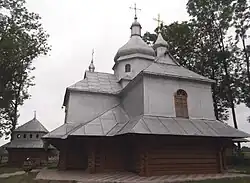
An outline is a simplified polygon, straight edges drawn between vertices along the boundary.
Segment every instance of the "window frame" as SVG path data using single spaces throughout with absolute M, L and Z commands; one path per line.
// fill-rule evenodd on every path
M 175 94 L 174 96 L 174 100 L 175 108 L 176 117 L 183 118 L 189 118 L 188 109 L 188 100 L 187 102 L 188 96 L 186 91 L 182 89 L 178 89 Z
M 131 65 L 130 64 L 126 64 L 125 67 L 125 73 L 127 73 L 131 72 Z

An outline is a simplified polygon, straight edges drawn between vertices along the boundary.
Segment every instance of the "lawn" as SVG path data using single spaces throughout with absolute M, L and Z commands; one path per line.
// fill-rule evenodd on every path
M 0 178 L 0 183 L 76 183 L 76 181 L 56 181 L 38 180 L 34 180 L 36 176 L 37 173 L 30 173 L 26 174 L 17 176 L 13 176 L 8 178 Z
M 20 168 L 8 167 L 4 166 L 0 166 L 0 174 L 7 173 L 11 173 L 19 171 L 24 171 Z

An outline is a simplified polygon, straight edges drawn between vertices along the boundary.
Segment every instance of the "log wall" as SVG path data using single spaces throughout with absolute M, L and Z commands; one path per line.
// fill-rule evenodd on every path
M 227 141 L 222 139 L 204 138 L 171 137 L 161 136 L 132 136 L 122 136 L 114 138 L 82 138 L 79 140 L 74 139 L 73 142 L 68 141 L 70 145 L 64 145 L 65 149 L 60 154 L 60 160 L 59 165 L 74 169 L 87 169 L 89 173 L 117 171 L 127 171 L 136 173 L 142 176 L 147 176 L 173 174 L 214 173 L 221 172 L 225 166 L 223 148 Z
M 11 166 L 15 166 L 19 167 L 23 166 L 24 161 L 28 158 L 35 160 L 38 164 L 49 161 L 48 160 L 48 152 L 47 152 L 43 149 L 8 149 L 8 164 Z
M 148 176 L 153 175 L 178 174 L 182 174 L 203 173 L 217 173 L 219 170 L 217 157 L 217 153 L 215 149 L 205 149 L 194 147 L 179 147 L 169 146 L 171 147 L 158 149 L 150 150 L 148 157 L 148 163 L 147 167 L 148 171 Z

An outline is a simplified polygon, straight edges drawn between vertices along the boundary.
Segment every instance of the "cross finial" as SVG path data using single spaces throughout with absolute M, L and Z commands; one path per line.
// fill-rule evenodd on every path
M 135 13 L 135 15 L 134 19 L 137 19 L 137 10 L 142 10 L 136 7 L 136 3 L 134 3 L 134 7 L 130 7 L 130 9 L 133 9 Z
M 34 111 L 34 119 L 36 119 L 36 111 Z
M 158 23 L 157 27 L 158 31 L 159 34 L 161 31 L 161 27 L 162 29 L 163 22 L 160 17 L 160 15 L 159 13 L 157 18 L 153 18 L 153 20 L 157 21 Z
M 93 63 L 94 51 L 94 49 L 92 49 L 92 56 L 91 63 Z

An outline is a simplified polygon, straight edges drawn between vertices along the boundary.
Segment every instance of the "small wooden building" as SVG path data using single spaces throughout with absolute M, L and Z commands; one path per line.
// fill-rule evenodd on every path
M 47 149 L 41 137 L 48 133 L 48 130 L 34 117 L 33 119 L 26 123 L 15 129 L 12 135 L 12 140 L 8 143 L 3 146 L 8 152 L 8 164 L 11 166 L 23 166 L 24 161 L 28 158 L 29 158 L 37 164 L 39 165 L 48 161 L 48 156 L 50 152 L 53 148 L 51 145 Z
M 63 125 L 43 137 L 60 151 L 58 169 L 81 169 L 94 173 L 110 171 L 128 171 L 136 173 L 142 176 L 147 176 L 171 174 L 204 173 L 212 173 L 223 172 L 226 166 L 225 157 L 225 149 L 232 145 L 232 139 L 249 137 L 249 135 L 215 119 L 211 86 L 215 81 L 195 73 L 183 67 L 169 54 L 168 45 L 160 33 L 152 48 L 141 39 L 141 26 L 136 16 L 131 26 L 131 36 L 128 42 L 118 50 L 114 58 L 113 74 L 109 73 L 96 72 L 92 58 L 90 66 L 83 79 L 67 88 L 64 100 L 65 114 L 65 121 Z

